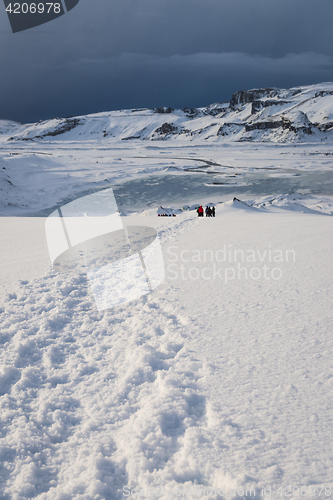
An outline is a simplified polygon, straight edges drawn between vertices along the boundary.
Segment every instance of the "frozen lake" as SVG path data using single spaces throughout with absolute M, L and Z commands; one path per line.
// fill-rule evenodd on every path
M 218 200 L 227 200 L 234 196 L 247 196 L 252 197 L 292 192 L 296 191 L 304 194 L 323 195 L 333 195 L 333 172 L 319 172 L 286 171 L 269 169 L 246 172 L 236 175 L 197 174 L 157 175 L 128 181 L 113 187 L 118 205 L 121 210 L 136 210 L 171 203 L 181 206 L 193 202 L 199 202 L 210 197 L 213 201 Z
M 228 200 L 235 196 L 244 199 L 261 196 L 277 195 L 283 193 L 298 192 L 320 196 L 333 196 L 333 172 L 326 171 L 322 172 L 316 172 L 260 168 L 256 170 L 251 168 L 248 172 L 234 174 L 183 173 L 171 174 L 158 174 L 130 180 L 117 184 L 102 185 L 76 192 L 60 200 L 58 204 L 30 215 L 31 216 L 47 216 L 57 208 L 78 198 L 106 188 L 113 188 L 118 207 L 122 211 L 137 211 L 160 206 L 167 204 L 172 204 L 178 207 L 197 202 L 203 202 L 208 199 L 215 203 Z
M 246 200 L 262 196 L 273 196 L 295 192 L 320 196 L 329 196 L 333 194 L 332 151 L 325 145 L 300 145 L 294 146 L 243 144 L 225 147 L 217 146 L 156 146 L 136 145 L 123 147 L 103 148 L 93 144 L 88 148 L 42 143 L 45 150 L 43 154 L 37 149 L 35 144 L 26 144 L 24 148 L 5 145 L 2 156 L 3 167 L 1 171 L 3 191 L 0 211 L 1 215 L 38 216 L 48 216 L 55 209 L 78 198 L 106 188 L 113 188 L 119 209 L 126 212 L 138 211 L 161 206 L 181 207 L 186 204 L 227 201 L 235 197 Z

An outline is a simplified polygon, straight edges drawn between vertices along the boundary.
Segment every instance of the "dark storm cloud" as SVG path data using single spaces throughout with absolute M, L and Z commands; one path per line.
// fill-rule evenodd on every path
M 155 0 L 80 0 L 78 6 L 66 15 L 39 28 L 16 34 L 10 33 L 8 20 L 0 13 L 0 41 L 2 49 L 0 55 L 0 86 L 1 90 L 0 117 L 27 121 L 50 117 L 77 114 L 118 108 L 169 105 L 176 107 L 205 105 L 211 102 L 229 99 L 232 92 L 242 88 L 269 86 L 289 86 L 333 80 L 333 31 L 331 27 L 333 4 L 330 0 L 311 1 L 306 0 Z

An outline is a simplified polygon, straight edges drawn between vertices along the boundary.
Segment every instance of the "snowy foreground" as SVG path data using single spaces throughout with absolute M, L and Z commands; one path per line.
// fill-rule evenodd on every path
M 45 143 L 0 140 L 0 256 L 0 341 L 1 345 L 0 390 L 0 500 L 118 500 L 128 498 L 244 499 L 249 498 L 330 498 L 333 494 L 332 409 L 332 256 L 333 204 L 323 180 L 323 194 L 306 189 L 293 192 L 279 189 L 290 179 L 331 180 L 333 148 L 325 144 L 194 146 L 136 142 L 105 146 L 99 141 L 58 141 L 53 138 Z M 211 195 L 200 198 L 189 189 L 187 198 L 167 205 L 167 192 L 136 210 L 123 211 L 122 220 L 129 226 L 149 226 L 157 230 L 163 254 L 165 279 L 154 291 L 128 303 L 98 312 L 86 273 L 58 273 L 51 268 L 45 233 L 45 219 L 55 208 L 89 192 L 133 179 L 149 180 L 149 174 L 166 176 L 171 172 L 184 181 L 206 173 Z M 178 212 L 176 217 L 156 217 L 162 196 L 164 208 L 179 208 L 185 204 L 215 202 L 216 218 L 197 218 L 195 211 Z M 253 174 L 273 179 L 275 190 L 253 195 Z M 211 179 L 227 183 L 234 196 L 218 194 Z M 241 184 L 249 187 L 246 196 L 238 194 Z
M 7 242 L 0 250 L 7 269 L 14 268 L 19 255 L 20 265 L 10 281 L 5 268 L 7 290 L 1 302 L 1 438 L 0 442 L 2 499 L 48 499 L 194 498 L 263 498 L 263 492 L 272 498 L 297 498 L 297 493 L 309 498 L 329 497 L 332 490 L 332 350 L 332 217 L 280 210 L 268 212 L 231 201 L 217 207 L 217 218 L 198 219 L 194 212 L 186 212 L 176 218 L 130 217 L 134 224 L 150 225 L 158 229 L 165 262 L 165 281 L 154 292 L 126 305 L 101 312 L 97 310 L 85 275 L 60 274 L 49 269 L 43 218 L 1 218 L 1 232 L 7 235 Z M 15 243 L 26 248 L 26 267 L 22 250 L 15 254 Z

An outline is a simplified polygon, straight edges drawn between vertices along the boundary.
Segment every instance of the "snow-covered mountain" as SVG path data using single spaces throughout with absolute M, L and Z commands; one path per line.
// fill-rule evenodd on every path
M 199 142 L 237 142 L 250 141 L 287 143 L 294 142 L 310 142 L 333 141 L 333 82 L 287 89 L 268 88 L 234 92 L 229 102 L 218 103 L 202 108 L 193 108 L 175 109 L 167 107 L 113 111 L 62 119 L 57 118 L 32 124 L 21 125 L 0 121 L 0 140 L 53 141 L 61 140 L 70 141 L 105 140 L 105 142 L 142 140 L 156 141 L 165 140 L 185 140 Z

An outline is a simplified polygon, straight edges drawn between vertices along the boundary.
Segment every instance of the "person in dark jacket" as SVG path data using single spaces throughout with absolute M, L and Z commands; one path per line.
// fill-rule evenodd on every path
M 215 217 L 215 207 L 213 206 L 211 210 L 211 216 L 214 217 Z

